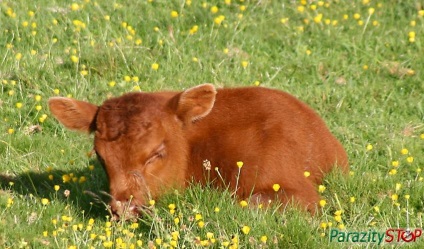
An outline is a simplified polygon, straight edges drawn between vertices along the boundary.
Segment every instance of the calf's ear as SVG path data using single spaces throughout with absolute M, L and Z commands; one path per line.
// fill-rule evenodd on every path
M 181 93 L 175 96 L 171 101 L 172 110 L 173 108 L 177 115 L 183 122 L 187 123 L 191 123 L 196 121 L 208 115 L 213 108 L 217 92 L 215 88 L 212 84 L 202 84 L 195 87 L 188 89 Z
M 95 130 L 95 119 L 98 108 L 97 106 L 87 102 L 61 97 L 54 97 L 50 98 L 48 102 L 50 110 L 55 118 L 67 128 L 70 129 L 88 133 Z

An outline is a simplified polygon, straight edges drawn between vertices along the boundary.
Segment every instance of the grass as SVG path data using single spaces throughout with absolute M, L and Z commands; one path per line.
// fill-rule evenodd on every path
M 420 1 L 270 1 L 93 1 L 38 0 L 33 2 L 5 0 L 0 2 L 0 87 L 0 247 L 5 248 L 184 248 L 305 248 L 378 247 L 377 242 L 330 242 L 331 229 L 354 232 L 371 231 L 385 232 L 389 228 L 423 228 L 424 192 L 422 167 L 424 160 L 424 70 L 423 44 L 424 12 Z M 107 180 L 99 163 L 91 156 L 92 138 L 64 130 L 50 115 L 46 102 L 50 96 L 69 96 L 99 104 L 108 97 L 131 91 L 181 90 L 205 82 L 227 87 L 255 85 L 280 89 L 291 93 L 306 102 L 319 112 L 335 135 L 342 141 L 350 157 L 351 173 L 346 179 L 336 172 L 328 176 L 320 189 L 324 205 L 321 214 L 314 216 L 291 209 L 280 212 L 274 207 L 259 209 L 244 208 L 228 192 L 194 185 L 186 191 L 172 193 L 152 204 L 150 212 L 136 222 L 111 222 L 103 201 L 107 199 Z M 387 247 L 401 247 L 422 248 L 424 241 L 422 237 L 411 243 L 383 243 Z

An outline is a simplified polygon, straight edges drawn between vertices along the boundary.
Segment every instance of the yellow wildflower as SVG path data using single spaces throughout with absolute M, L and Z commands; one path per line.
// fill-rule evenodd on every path
M 282 24 L 286 24 L 288 22 L 289 18 L 283 18 L 281 19 L 280 20 L 280 21 Z
M 79 179 L 79 183 L 84 183 L 86 181 L 86 177 L 85 176 L 81 176 Z
M 177 11 L 171 11 L 171 14 L 170 14 L 172 18 L 177 18 L 179 15 Z
M 198 227 L 201 228 L 205 227 L 203 226 L 205 225 L 203 221 L 199 221 L 198 223 Z
M 71 179 L 70 175 L 66 174 L 62 176 L 63 183 L 66 183 L 71 181 Z
M 342 220 L 342 219 L 341 215 L 335 215 L 334 217 L 335 221 L 337 221 L 339 224 Z
M 22 53 L 18 53 L 15 55 L 15 59 L 19 61 L 20 60 L 21 60 L 23 56 Z
M 396 194 L 392 194 L 391 197 L 392 201 L 397 201 L 398 199 L 398 195 Z
M 195 34 L 198 30 L 198 25 L 194 25 L 189 31 L 190 36 L 191 35 Z
M 314 20 L 315 23 L 321 23 L 321 19 L 322 21 L 323 14 L 319 14 L 315 16 L 313 20 Z
M 214 22 L 216 25 L 220 25 L 225 19 L 225 16 L 223 15 L 221 15 L 217 17 L 215 19 L 214 17 Z
M 79 62 L 79 58 L 77 56 L 73 55 L 71 57 L 71 61 L 74 63 L 78 63 Z
M 157 63 L 153 63 L 151 67 L 153 70 L 158 70 L 159 68 L 159 64 Z
M 218 12 L 219 10 L 217 6 L 212 6 L 214 7 L 211 7 L 210 11 L 214 14 Z
M 248 205 L 247 201 L 244 200 L 240 201 L 241 208 L 242 206 L 243 208 L 247 206 Z
M 74 11 L 78 11 L 80 9 L 80 5 L 79 7 L 78 3 L 72 3 L 71 6 L 71 10 Z
M 45 205 L 49 204 L 49 200 L 46 198 L 42 198 L 41 201 L 42 204 Z

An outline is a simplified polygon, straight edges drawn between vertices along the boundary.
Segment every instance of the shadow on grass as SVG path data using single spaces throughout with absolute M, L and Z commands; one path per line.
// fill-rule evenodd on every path
M 30 171 L 24 172 L 14 175 L 10 175 L 0 174 L 0 190 L 12 192 L 25 196 L 32 195 L 41 198 L 47 198 L 50 200 L 56 200 L 66 205 L 70 204 L 77 210 L 84 211 L 85 215 L 95 218 L 106 219 L 105 217 L 109 214 L 106 205 L 110 199 L 108 195 L 108 184 L 107 177 L 101 165 L 96 160 L 92 160 L 89 164 L 94 165 L 94 169 L 87 168 L 81 169 L 68 169 L 70 170 L 55 169 L 39 172 Z M 59 186 L 59 190 L 55 190 L 55 186 Z

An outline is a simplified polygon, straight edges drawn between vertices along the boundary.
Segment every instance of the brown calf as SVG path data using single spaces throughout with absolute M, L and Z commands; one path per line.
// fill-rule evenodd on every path
M 110 188 L 112 211 L 119 216 L 137 214 L 142 206 L 146 205 L 149 199 L 157 198 L 167 190 L 177 187 L 186 187 L 191 180 L 205 184 L 207 174 L 215 186 L 227 186 L 243 199 L 253 195 L 253 202 L 265 203 L 276 198 L 286 203 L 293 198 L 297 203 L 313 212 L 319 199 L 316 187 L 322 180 L 324 174 L 329 172 L 337 163 L 345 173 L 348 169 L 348 162 L 346 153 L 339 141 L 332 135 L 320 117 L 307 105 L 285 92 L 257 87 L 251 88 L 217 89 L 211 84 L 203 84 L 181 92 L 130 93 L 117 98 L 109 99 L 100 106 L 81 101 L 60 97 L 50 98 L 49 103 L 51 112 L 65 127 L 75 130 L 95 133 L 94 148 L 108 175 Z M 244 162 L 238 178 L 237 162 Z M 282 188 L 275 193 L 272 184 L 279 184 Z M 204 168 L 205 160 L 209 161 L 212 169 Z M 310 176 L 305 178 L 304 171 L 310 172 Z

